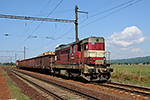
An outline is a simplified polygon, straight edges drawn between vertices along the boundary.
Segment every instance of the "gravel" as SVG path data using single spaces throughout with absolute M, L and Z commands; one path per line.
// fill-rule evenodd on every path
M 11 97 L 11 92 L 10 94 L 9 90 L 7 83 L 7 80 L 3 74 L 2 73 L 1 66 L 0 68 L 0 100 L 10 99 Z

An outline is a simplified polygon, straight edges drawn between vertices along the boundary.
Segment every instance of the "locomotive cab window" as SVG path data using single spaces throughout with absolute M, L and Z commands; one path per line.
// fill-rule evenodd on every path
M 72 47 L 74 46 L 70 46 L 70 55 L 72 52 Z
M 81 50 L 81 44 L 78 44 L 78 48 L 77 51 L 80 52 L 81 52 L 82 48 Z
M 88 49 L 88 45 L 86 45 L 88 44 L 84 45 L 84 50 L 87 50 Z
M 74 45 L 73 48 L 73 53 L 76 53 L 76 45 Z
M 58 51 L 56 52 L 57 58 L 57 60 L 60 60 L 60 51 Z

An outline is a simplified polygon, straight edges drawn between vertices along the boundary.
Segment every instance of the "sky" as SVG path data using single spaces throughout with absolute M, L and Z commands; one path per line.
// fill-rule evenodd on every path
M 35 17 L 46 18 L 58 19 L 75 20 L 75 5 L 79 6 L 78 7 L 78 11 L 82 11 L 85 13 L 78 12 L 78 32 L 79 40 L 89 37 L 93 36 L 100 37 L 105 37 L 105 45 L 106 51 L 111 51 L 111 59 L 117 59 L 132 58 L 139 57 L 150 56 L 150 14 L 149 12 L 150 8 L 149 3 L 150 5 L 150 0 L 35 0 L 0 0 L 0 14 L 6 15 L 23 16 Z M 15 62 L 16 59 L 24 59 L 24 46 L 25 48 L 25 58 L 31 58 L 48 51 L 55 51 L 55 47 L 59 44 L 67 44 L 75 41 L 75 23 L 55 22 L 38 21 L 28 20 L 11 19 L 5 18 L 0 18 L 0 62 L 4 63 L 5 62 Z

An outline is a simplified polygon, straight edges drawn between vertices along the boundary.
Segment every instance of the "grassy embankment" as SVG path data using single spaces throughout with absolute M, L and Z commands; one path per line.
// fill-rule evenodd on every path
M 12 99 L 21 100 L 30 100 L 30 97 L 27 96 L 21 93 L 21 89 L 17 87 L 17 85 L 7 74 L 4 70 L 0 67 L 2 70 L 3 75 L 4 75 L 7 80 L 7 83 L 9 87 L 9 91 L 11 92 L 12 98 Z
M 110 67 L 114 68 L 114 71 L 111 75 L 111 81 L 115 82 L 119 82 L 129 84 L 144 86 L 150 87 L 150 65 L 113 65 Z

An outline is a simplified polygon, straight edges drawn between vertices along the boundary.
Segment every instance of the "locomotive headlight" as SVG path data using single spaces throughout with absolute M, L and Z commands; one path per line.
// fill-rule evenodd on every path
M 90 58 L 90 61 L 92 61 L 92 58 Z
M 90 62 L 91 64 L 92 62 L 92 58 L 89 58 Z
M 106 59 L 104 56 L 103 58 L 104 62 Z

